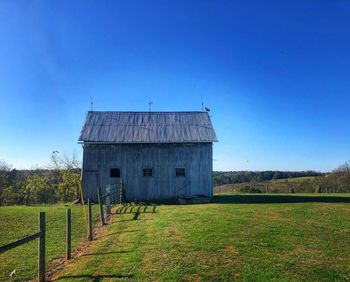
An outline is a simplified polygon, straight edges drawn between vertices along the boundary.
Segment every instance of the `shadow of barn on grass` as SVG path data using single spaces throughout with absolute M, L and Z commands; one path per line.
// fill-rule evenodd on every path
M 233 203 L 240 204 L 257 203 L 261 204 L 274 203 L 297 203 L 310 202 L 341 203 L 350 203 L 350 197 L 338 196 L 304 196 L 300 195 L 296 196 L 282 195 L 273 195 L 222 195 L 214 196 L 213 202 L 221 204 L 229 204 Z

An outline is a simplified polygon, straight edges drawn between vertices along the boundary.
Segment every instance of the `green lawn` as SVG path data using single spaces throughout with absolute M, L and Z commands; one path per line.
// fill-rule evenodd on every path
M 114 214 L 106 232 L 100 235 L 83 256 L 78 258 L 55 277 L 57 281 L 114 281 L 119 279 L 145 281 L 235 281 L 350 281 L 350 203 L 321 203 L 320 202 L 240 204 L 231 203 L 230 196 L 216 196 L 217 203 L 202 205 L 167 205 L 157 206 L 155 213 L 141 213 L 137 220 L 133 220 L 134 213 Z
M 52 206 L 38 206 L 28 207 L 22 206 L 0 207 L 0 246 L 19 239 L 27 235 L 30 235 L 38 231 L 38 213 L 42 211 L 46 212 L 46 244 L 47 266 L 49 265 L 49 262 L 65 255 L 65 231 L 66 209 L 71 207 L 72 213 L 72 244 L 73 248 L 77 246 L 78 242 L 83 240 L 85 235 L 85 228 L 81 206 L 76 207 L 60 205 Z M 0 281 L 8 281 L 11 272 L 16 268 L 16 281 L 24 281 L 33 278 L 37 275 L 37 251 L 38 239 L 4 253 L 0 254 Z M 97 206 L 93 206 L 93 211 L 95 219 L 98 217 Z

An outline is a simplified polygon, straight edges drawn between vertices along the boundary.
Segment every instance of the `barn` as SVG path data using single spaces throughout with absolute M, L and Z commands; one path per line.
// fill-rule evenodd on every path
M 79 139 L 83 149 L 82 182 L 84 196 L 96 201 L 97 196 L 96 187 L 100 187 L 104 194 L 107 186 L 123 182 L 123 189 L 124 201 L 142 201 L 165 200 L 191 197 L 197 195 L 202 195 L 211 198 L 213 194 L 212 180 L 213 162 L 212 152 L 213 142 L 218 141 L 209 116 L 207 112 L 194 111 L 190 112 L 121 112 L 89 111 L 87 115 Z

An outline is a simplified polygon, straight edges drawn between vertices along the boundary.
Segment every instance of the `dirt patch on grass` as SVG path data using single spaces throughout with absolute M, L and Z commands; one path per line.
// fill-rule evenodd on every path
M 316 208 L 317 212 L 319 212 L 321 214 L 325 214 L 330 213 L 328 212 L 334 210 L 334 205 L 332 205 L 325 203 L 320 203 L 318 204 L 317 204 Z
M 297 246 L 295 249 L 289 252 L 285 252 L 280 256 L 286 259 L 290 258 L 290 260 L 294 260 L 297 267 L 303 269 L 309 268 L 310 266 L 321 267 L 328 267 L 331 263 L 328 259 L 326 255 L 322 251 L 314 249 L 310 247 L 302 246 Z
M 67 267 L 74 263 L 78 258 L 85 254 L 92 248 L 96 245 L 98 241 L 97 239 L 107 232 L 107 226 L 102 226 L 99 224 L 95 228 L 93 232 L 93 236 L 94 240 L 93 241 L 89 241 L 85 238 L 73 252 L 72 250 L 71 259 L 66 261 L 66 257 L 62 257 L 51 262 L 48 270 L 46 274 L 46 277 L 48 281 L 53 281 L 59 277 L 61 273 L 62 270 Z
M 202 277 L 198 274 L 192 274 L 188 275 L 184 275 L 183 279 L 186 281 L 194 281 L 198 282 L 199 281 L 203 281 Z
M 265 211 L 261 212 L 255 212 L 252 217 L 254 219 L 260 219 L 262 218 L 272 220 L 279 221 L 284 220 L 282 221 L 288 220 L 288 219 L 284 217 L 280 214 L 276 212 L 268 211 Z
M 342 211 L 346 213 L 350 213 L 350 206 L 345 206 L 342 204 L 334 204 L 324 203 L 320 203 L 316 205 L 316 211 L 319 212 L 320 215 L 328 215 L 330 212 L 335 213 L 339 213 L 339 211 Z
M 223 249 L 224 254 L 225 253 L 234 254 L 238 254 L 238 252 L 236 248 L 232 245 L 230 245 L 226 247 Z
M 198 250 L 198 246 L 194 246 L 191 242 L 187 241 L 183 233 L 177 229 L 174 225 L 164 227 L 161 231 L 162 235 L 159 242 L 160 247 L 155 249 L 143 256 L 142 261 L 142 271 L 148 272 L 153 278 L 168 270 L 179 269 L 175 275 L 179 275 L 183 279 L 189 281 L 201 281 L 210 279 L 218 276 L 220 270 L 235 267 L 239 264 L 239 253 L 234 245 L 228 245 L 214 252 L 205 250 Z M 153 234 L 151 228 L 146 234 Z
M 239 260 L 240 256 L 239 252 L 237 250 L 233 245 L 229 245 L 222 249 L 215 252 L 201 251 L 195 251 L 189 252 L 183 256 L 183 263 L 189 267 L 196 269 L 195 273 L 203 273 L 200 277 L 206 280 L 211 277 L 218 277 L 220 270 L 229 269 L 236 269 L 240 264 Z M 201 281 L 200 279 L 196 281 Z

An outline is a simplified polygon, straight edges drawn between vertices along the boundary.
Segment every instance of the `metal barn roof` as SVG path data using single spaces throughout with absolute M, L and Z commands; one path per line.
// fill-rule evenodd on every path
M 127 143 L 177 143 L 200 142 L 213 142 L 218 141 L 209 116 L 207 112 L 108 112 L 90 111 L 87 115 L 84 125 L 79 138 L 79 142 Z

